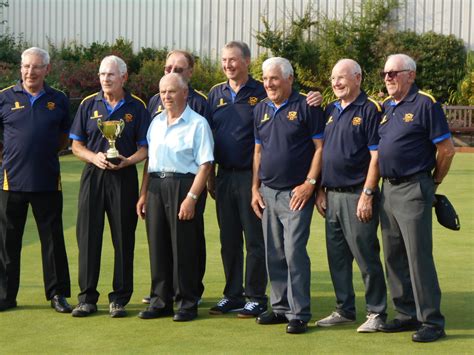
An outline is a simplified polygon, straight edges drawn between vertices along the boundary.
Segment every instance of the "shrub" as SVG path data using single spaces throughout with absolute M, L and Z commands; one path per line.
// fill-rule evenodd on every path
M 19 65 L 10 63 L 0 62 L 0 90 L 9 86 L 13 85 L 20 77 L 20 70 Z
M 208 93 L 210 89 L 217 83 L 222 82 L 226 80 L 226 78 L 222 71 L 221 66 L 219 62 L 215 62 L 207 58 L 202 59 L 197 57 L 194 67 L 193 73 L 190 84 L 194 88 L 206 94 Z
M 144 60 L 140 69 L 138 73 L 134 73 L 130 74 L 128 83 L 127 88 L 133 93 L 138 96 L 146 102 L 150 101 L 149 100 L 154 94 L 159 92 L 159 82 L 163 74 L 164 58 L 158 58 L 154 60 Z

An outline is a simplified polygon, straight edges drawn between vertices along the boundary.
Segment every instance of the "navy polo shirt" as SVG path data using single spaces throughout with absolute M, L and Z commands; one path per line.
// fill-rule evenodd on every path
M 125 126 L 120 136 L 116 141 L 115 145 L 120 154 L 126 157 L 133 155 L 137 150 L 137 146 L 147 146 L 146 134 L 150 123 L 150 116 L 143 101 L 134 95 L 126 92 L 122 104 L 118 104 L 110 114 L 102 91 L 87 97 L 81 102 L 70 131 L 70 138 L 74 140 L 84 142 L 87 148 L 95 153 L 100 152 L 106 152 L 109 148 L 109 143 L 102 135 L 97 125 L 97 121 L 99 118 L 103 121 L 116 120 L 124 119 Z
M 262 83 L 257 81 L 250 76 L 245 85 L 241 87 L 237 93 L 233 91 L 227 82 L 219 84 L 211 88 L 208 100 L 211 111 L 210 120 L 210 124 L 213 131 L 215 143 L 215 161 L 221 166 L 226 168 L 247 169 L 252 169 L 252 165 L 254 150 L 254 117 L 253 112 L 257 103 L 266 97 L 266 93 Z
M 27 192 L 56 191 L 61 190 L 60 179 L 60 168 L 58 156 L 60 135 L 68 132 L 70 124 L 69 111 L 69 101 L 65 94 L 44 84 L 44 91 L 31 103 L 29 94 L 23 90 L 20 80 L 16 85 L 5 89 L 0 92 L 0 127 L 3 131 L 3 159 L 0 183 L 3 190 Z
M 446 117 L 439 103 L 429 94 L 422 92 L 414 84 L 405 98 L 397 104 L 389 98 L 384 103 L 384 114 L 379 126 L 379 169 L 382 177 L 402 177 L 425 171 L 431 171 L 436 165 L 436 148 L 435 144 L 451 137 Z
M 207 119 L 209 119 L 209 107 L 207 102 L 207 98 L 205 95 L 189 86 L 187 102 L 191 109 Z M 149 101 L 148 106 L 148 110 L 153 118 L 154 117 L 162 112 L 164 109 L 161 99 L 160 94 L 156 93 Z
M 362 91 L 355 100 L 343 109 L 339 100 L 327 105 L 325 113 L 326 123 L 324 134 L 324 144 L 322 164 L 322 185 L 328 187 L 346 187 L 364 183 L 366 178 L 371 158 L 370 150 L 377 150 L 379 140 L 378 129 L 381 118 L 382 108 L 377 102 L 367 97 L 366 93 Z
M 294 90 L 285 103 L 277 109 L 268 98 L 257 104 L 254 111 L 255 121 L 255 144 L 261 144 L 261 159 L 259 173 L 260 180 L 268 187 L 279 190 L 290 189 L 303 183 L 307 177 L 315 151 L 313 139 L 322 139 L 324 127 L 324 113 L 320 107 L 311 107 L 306 104 L 306 97 Z

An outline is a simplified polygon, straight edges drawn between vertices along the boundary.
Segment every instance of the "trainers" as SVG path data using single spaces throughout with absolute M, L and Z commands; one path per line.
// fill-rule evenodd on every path
M 337 312 L 333 312 L 332 314 L 318 321 L 316 321 L 315 325 L 322 327 L 327 327 L 352 323 L 356 322 L 355 321 L 355 319 L 350 319 L 343 316 L 341 314 Z
M 209 314 L 214 315 L 219 315 L 224 314 L 230 312 L 235 312 L 242 311 L 245 304 L 244 302 L 233 301 L 227 298 L 223 298 L 218 302 L 216 306 L 215 306 L 211 308 L 210 307 Z
M 248 301 L 245 305 L 242 311 L 239 312 L 237 316 L 240 318 L 250 318 L 255 317 L 259 315 L 267 310 L 267 308 L 266 304 L 261 304 L 263 303 Z
M 111 302 L 109 306 L 109 312 L 111 317 L 114 318 L 122 318 L 127 316 L 127 313 L 123 305 L 119 304 L 115 302 Z
M 145 304 L 150 304 L 150 301 L 151 297 L 149 296 L 145 296 L 144 298 L 143 296 L 142 303 Z
M 94 304 L 80 302 L 75 308 L 72 312 L 72 316 L 75 317 L 85 317 L 93 313 L 97 312 L 97 306 Z
M 367 320 L 361 325 L 358 327 L 357 332 L 362 333 L 370 333 L 377 332 L 382 324 L 384 324 L 384 320 L 380 314 L 374 313 L 369 313 L 367 316 Z

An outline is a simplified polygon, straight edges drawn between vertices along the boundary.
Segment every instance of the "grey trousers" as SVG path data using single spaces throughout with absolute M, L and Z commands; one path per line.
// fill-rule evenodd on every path
M 379 192 L 373 196 L 373 217 L 367 224 L 358 220 L 356 213 L 362 187 L 358 191 L 350 192 L 339 192 L 327 191 L 327 207 L 325 223 L 326 229 L 326 240 L 329 268 L 336 296 L 336 310 L 345 317 L 352 319 L 356 319 L 355 298 L 353 283 L 353 272 L 352 267 L 354 258 L 360 269 L 365 288 L 366 309 L 368 313 L 376 313 L 386 317 L 387 299 L 385 279 L 380 256 L 380 247 L 377 235 L 377 231 L 379 220 Z
M 310 199 L 302 211 L 291 211 L 289 207 L 292 191 L 288 190 L 274 190 L 262 184 L 260 189 L 265 205 L 262 222 L 265 243 L 267 268 L 271 287 L 270 299 L 273 312 L 281 314 L 285 314 L 288 320 L 297 319 L 307 322 L 311 319 L 310 304 L 310 260 L 306 248 L 309 237 L 311 220 L 314 207 L 314 196 Z
M 380 215 L 388 283 L 396 312 L 396 318 L 402 320 L 417 319 L 425 325 L 444 329 L 444 318 L 440 311 L 441 294 L 432 252 L 432 206 L 434 195 L 434 184 L 432 178 L 426 174 L 414 180 L 397 185 L 393 185 L 386 181 L 383 183 Z
M 225 297 L 235 301 L 244 301 L 246 295 L 250 300 L 267 304 L 267 299 L 266 295 L 267 277 L 265 262 L 265 248 L 261 221 L 255 214 L 251 207 L 252 170 L 238 171 L 219 169 L 216 179 L 216 210 L 220 230 L 221 252 L 226 282 L 224 293 Z M 245 262 L 245 282 L 244 277 L 243 234 L 245 238 L 246 255 Z

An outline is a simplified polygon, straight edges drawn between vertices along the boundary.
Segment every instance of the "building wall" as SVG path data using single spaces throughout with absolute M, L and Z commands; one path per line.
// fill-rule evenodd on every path
M 9 7 L 3 9 L 3 13 L 0 18 L 7 21 L 5 25 L 0 25 L 0 32 L 20 33 L 29 44 L 45 47 L 51 42 L 56 45 L 74 42 L 86 45 L 96 42 L 106 42 L 113 43 L 119 36 L 132 41 L 137 52 L 141 47 L 170 48 L 182 48 L 190 50 L 197 54 L 217 58 L 224 43 L 233 39 L 242 40 L 250 44 L 253 54 L 258 54 L 263 50 L 256 45 L 255 33 L 262 30 L 261 16 L 265 16 L 273 24 L 278 24 L 283 27 L 293 18 L 303 13 L 310 4 L 317 18 L 321 16 L 338 17 L 348 16 L 363 0 L 9 0 Z M 474 0 L 405 0 L 405 4 L 393 15 L 398 19 L 399 30 L 410 29 L 418 32 L 433 31 L 445 34 L 453 34 L 464 40 L 468 48 L 474 50 Z

